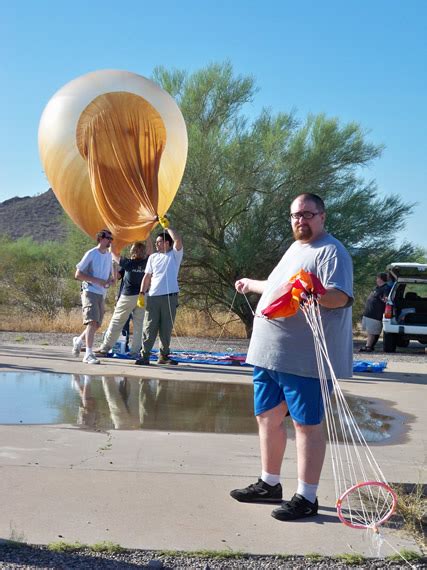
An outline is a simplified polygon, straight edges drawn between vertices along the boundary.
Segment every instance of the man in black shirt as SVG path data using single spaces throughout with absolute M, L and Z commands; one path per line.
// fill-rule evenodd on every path
M 137 306 L 141 283 L 144 276 L 147 260 L 153 249 L 151 239 L 146 242 L 136 242 L 131 246 L 130 253 L 130 258 L 123 257 L 119 257 L 113 254 L 113 259 L 124 272 L 121 290 L 115 309 L 102 343 L 100 347 L 95 354 L 102 357 L 107 355 L 109 350 L 113 347 L 119 336 L 128 318 L 132 313 L 133 321 L 133 332 L 132 343 L 130 349 L 131 354 L 136 355 L 141 350 L 142 338 L 142 331 L 144 316 L 144 309 Z
M 391 288 L 389 284 L 387 283 L 388 277 L 386 273 L 378 273 L 376 279 L 376 288 L 371 292 L 366 301 L 362 319 L 362 328 L 367 334 L 366 346 L 360 348 L 360 352 L 372 352 L 380 336 L 382 328 L 382 319 L 385 308 L 385 302 Z

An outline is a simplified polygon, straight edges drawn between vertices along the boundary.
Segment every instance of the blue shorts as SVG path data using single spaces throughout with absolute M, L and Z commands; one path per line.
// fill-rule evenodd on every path
M 275 407 L 284 401 L 287 405 L 291 418 L 301 425 L 316 425 L 322 422 L 324 415 L 324 408 L 320 382 L 319 378 L 306 377 L 254 367 L 253 375 L 254 389 L 254 408 L 256 416 Z M 332 391 L 332 381 L 328 379 L 328 387 L 330 394 Z

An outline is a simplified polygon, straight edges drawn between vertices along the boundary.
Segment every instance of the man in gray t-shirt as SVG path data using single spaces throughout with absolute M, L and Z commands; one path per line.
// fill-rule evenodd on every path
M 290 219 L 295 240 L 266 281 L 260 281 L 244 278 L 236 282 L 236 290 L 241 293 L 253 292 L 261 294 L 254 321 L 254 327 L 246 362 L 254 365 L 254 405 L 259 429 L 262 471 L 259 481 L 245 488 L 231 491 L 231 496 L 241 502 L 283 503 L 271 513 L 274 518 L 285 521 L 316 515 L 318 510 L 317 490 L 325 454 L 326 442 L 322 424 L 324 413 L 313 335 L 301 311 L 292 317 L 269 320 L 262 317 L 261 311 L 269 305 L 276 290 L 302 269 L 317 276 L 325 287 L 325 293 L 318 299 L 329 354 L 336 377 L 350 377 L 352 373 L 352 329 L 351 306 L 353 301 L 352 280 L 352 261 L 344 246 L 324 230 L 326 214 L 323 200 L 315 194 L 306 193 L 299 196 L 292 202 Z M 298 469 L 298 488 L 291 500 L 282 502 L 282 488 L 280 482 L 280 471 L 286 445 L 286 432 L 283 419 L 290 414 L 295 427 Z

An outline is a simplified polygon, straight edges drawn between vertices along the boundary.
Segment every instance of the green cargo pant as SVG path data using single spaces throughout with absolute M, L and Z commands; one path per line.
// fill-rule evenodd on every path
M 149 358 L 151 349 L 153 348 L 157 335 L 159 335 L 159 341 L 160 354 L 164 356 L 168 356 L 170 351 L 170 343 L 178 302 L 178 294 L 168 294 L 170 295 L 150 296 L 145 296 L 145 312 L 143 330 L 143 340 L 141 353 L 144 358 Z

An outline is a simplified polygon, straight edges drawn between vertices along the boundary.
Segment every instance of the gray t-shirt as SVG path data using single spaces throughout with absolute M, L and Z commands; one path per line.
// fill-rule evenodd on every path
M 302 312 L 298 311 L 293 317 L 268 320 L 259 316 L 255 316 L 252 336 L 247 357 L 247 362 L 256 366 L 281 372 L 310 377 L 319 377 L 312 332 Z M 302 268 L 318 276 L 325 287 L 339 289 L 353 299 L 353 290 L 352 286 L 353 276 L 351 257 L 343 245 L 330 234 L 325 234 L 312 243 L 294 242 L 286 252 L 279 263 L 269 276 L 266 288 L 259 302 L 256 313 L 261 316 L 261 310 L 269 305 L 272 293 L 281 285 L 285 283 Z M 329 354 L 335 375 L 341 378 L 352 376 L 352 312 L 350 306 L 346 308 L 334 309 L 320 308 L 322 321 Z M 331 377 L 326 365 L 327 377 Z

